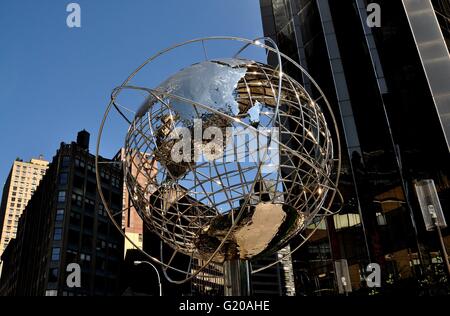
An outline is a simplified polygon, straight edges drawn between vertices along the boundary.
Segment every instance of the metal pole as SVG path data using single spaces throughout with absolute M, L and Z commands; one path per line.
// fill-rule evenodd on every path
M 230 260 L 226 260 L 224 263 L 224 296 L 251 296 L 250 275 L 250 269 L 249 264 L 247 260 L 234 259 Z
M 158 281 L 159 289 L 159 296 L 162 296 L 162 285 L 160 275 L 158 269 L 151 263 L 147 261 L 135 261 L 134 264 L 137 265 L 143 263 L 145 263 L 151 266 L 156 272 Z

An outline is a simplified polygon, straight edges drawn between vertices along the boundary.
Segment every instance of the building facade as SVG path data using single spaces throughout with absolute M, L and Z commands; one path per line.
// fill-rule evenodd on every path
M 78 134 L 77 142 L 69 144 L 62 143 L 52 161 L 46 174 L 25 209 L 20 221 L 16 238 L 13 247 L 7 251 L 4 264 L 6 273 L 2 276 L 0 292 L 3 295 L 34 296 L 90 296 L 117 295 L 119 290 L 119 274 L 122 261 L 124 240 L 121 234 L 111 223 L 98 193 L 95 169 L 95 156 L 89 153 L 89 133 L 83 131 Z M 120 216 L 122 208 L 122 172 L 120 166 L 107 159 L 100 159 L 101 186 L 105 197 L 110 203 L 111 208 Z M 72 273 L 77 271 L 77 264 L 80 269 L 79 284 L 67 282 L 71 275 L 76 278 Z
M 24 162 L 18 159 L 14 162 L 4 187 L 0 209 L 0 256 L 7 246 L 10 240 L 16 237 L 17 227 L 19 219 L 28 202 L 38 186 L 48 167 L 49 162 L 42 159 L 42 157 L 38 159 L 33 159 L 29 162 Z
M 317 82 L 329 100 L 338 122 L 343 150 L 341 179 L 339 187 L 345 201 L 341 212 L 328 218 L 306 245 L 297 252 L 293 258 L 297 295 L 324 295 L 337 293 L 340 280 L 336 278 L 334 261 L 347 259 L 352 291 L 358 293 L 385 293 L 410 291 L 421 294 L 436 291 L 449 291 L 438 240 L 435 233 L 426 231 L 414 189 L 415 181 L 429 178 L 435 181 L 447 221 L 450 216 L 450 168 L 449 159 L 450 105 L 450 57 L 448 52 L 450 7 L 448 1 L 376 0 L 260 0 L 264 34 L 275 40 L 281 51 L 303 66 Z M 381 266 L 382 288 L 366 288 L 367 265 L 377 263 Z M 286 63 L 282 69 L 313 93 L 310 80 Z M 445 244 L 450 247 L 449 230 L 444 230 Z M 276 65 L 275 55 L 269 53 L 269 63 Z M 381 19 L 377 25 L 377 13 L 381 13 Z
M 126 185 L 126 181 L 123 181 L 123 201 L 122 208 L 123 210 L 122 225 L 125 235 L 129 238 L 125 238 L 124 253 L 125 257 L 127 250 L 132 249 L 136 249 L 135 244 L 137 247 L 137 249 L 142 249 L 143 245 L 143 221 L 136 210 L 133 204 L 129 193 Z M 122 148 L 113 160 L 122 162 L 126 159 L 125 153 L 125 149 Z M 145 181 L 141 175 L 138 181 Z M 130 240 L 133 242 L 132 244 Z

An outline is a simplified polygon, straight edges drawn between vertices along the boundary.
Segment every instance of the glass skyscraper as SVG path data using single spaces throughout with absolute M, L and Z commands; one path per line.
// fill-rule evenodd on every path
M 426 230 L 414 189 L 415 181 L 434 178 L 447 222 L 450 218 L 450 83 L 449 26 L 450 6 L 448 1 L 410 0 L 260 0 L 264 34 L 276 41 L 281 51 L 302 65 L 317 82 L 329 100 L 337 117 L 343 146 L 343 168 L 339 187 L 345 202 L 341 212 L 328 218 L 326 223 L 301 250 L 293 256 L 297 295 L 324 295 L 337 293 L 340 279 L 336 277 L 335 261 L 346 258 L 353 293 L 377 292 L 386 294 L 409 291 L 420 294 L 429 294 L 435 291 L 448 291 L 448 275 L 446 275 L 437 235 Z M 368 263 L 378 263 L 381 268 L 382 284 L 381 288 L 368 288 L 365 281 Z M 287 65 L 282 69 L 309 89 L 311 85 L 307 79 Z M 378 7 L 381 14 L 380 25 L 371 26 L 366 21 L 376 17 Z M 445 244 L 450 247 L 449 230 L 443 230 Z M 276 65 L 276 56 L 269 54 L 269 63 Z M 371 1 L 378 5 L 371 9 Z

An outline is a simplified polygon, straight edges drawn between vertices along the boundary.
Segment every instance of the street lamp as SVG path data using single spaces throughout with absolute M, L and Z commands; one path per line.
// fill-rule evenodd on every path
M 142 263 L 145 263 L 151 266 L 156 272 L 158 280 L 159 288 L 159 296 L 162 296 L 162 287 L 160 275 L 158 269 L 151 263 L 147 261 L 134 261 L 134 265 L 136 265 L 136 266 Z
M 419 202 L 426 227 L 426 230 L 429 231 L 437 230 L 442 249 L 442 251 L 445 262 L 449 276 L 450 274 L 450 265 L 445 244 L 443 238 L 442 234 L 441 229 L 447 227 L 445 219 L 434 182 L 432 179 L 425 179 L 427 180 L 422 180 L 415 183 L 415 186 Z

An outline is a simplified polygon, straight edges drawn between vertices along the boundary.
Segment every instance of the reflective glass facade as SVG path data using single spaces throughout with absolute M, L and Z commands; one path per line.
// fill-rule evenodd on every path
M 447 110 L 449 105 L 442 90 L 450 88 L 450 77 L 436 71 L 429 56 L 425 62 L 414 32 L 421 32 L 421 41 L 426 43 L 427 37 L 442 49 L 449 40 L 448 18 L 450 10 L 447 1 L 425 1 L 436 13 L 429 17 L 432 25 L 412 25 L 407 5 L 411 1 L 391 0 L 377 0 L 381 10 L 381 27 L 367 27 L 369 1 L 361 0 L 260 0 L 264 34 L 275 40 L 281 51 L 300 63 L 318 83 L 329 100 L 338 119 L 343 150 L 343 167 L 340 186 L 345 202 L 341 213 L 328 218 L 327 222 L 293 258 L 297 295 L 325 295 L 338 293 L 340 278 L 336 277 L 335 261 L 347 259 L 352 294 L 413 292 L 419 294 L 449 291 L 437 233 L 426 231 L 414 188 L 415 181 L 434 178 L 447 222 L 450 216 L 450 158 L 446 135 Z M 377 263 L 381 266 L 382 288 L 368 288 L 365 280 L 368 263 Z M 287 66 L 283 69 L 308 89 L 311 83 L 299 73 Z M 450 63 L 450 57 L 441 52 L 439 63 Z M 444 238 L 448 249 L 450 245 L 449 231 L 443 230 Z M 275 56 L 269 54 L 269 62 L 275 64 Z M 442 37 L 435 37 L 439 31 Z M 433 89 L 434 84 L 441 90 Z

